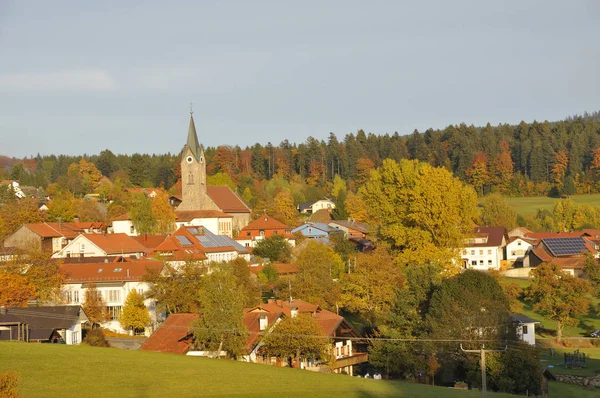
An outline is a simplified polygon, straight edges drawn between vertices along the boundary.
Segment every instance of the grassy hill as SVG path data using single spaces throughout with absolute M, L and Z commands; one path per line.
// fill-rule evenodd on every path
M 544 197 L 519 197 L 515 198 L 506 198 L 507 203 L 512 206 L 517 213 L 523 216 L 534 216 L 538 209 L 546 209 L 552 211 L 556 198 Z M 588 195 L 573 195 L 569 197 L 579 204 L 586 204 L 592 206 L 600 206 L 600 194 L 592 194 Z
M 307 371 L 231 361 L 182 356 L 178 355 L 82 346 L 74 346 L 1 342 L 0 347 L 0 372 L 11 370 L 19 372 L 20 381 L 19 390 L 23 397 L 68 397 L 72 396 L 101 397 L 177 397 L 223 395 L 267 397 L 391 397 L 449 397 L 474 398 L 480 396 L 480 392 L 459 390 L 416 384 L 365 379 L 340 375 L 314 373 Z M 511 397 L 506 394 L 488 394 L 492 397 Z

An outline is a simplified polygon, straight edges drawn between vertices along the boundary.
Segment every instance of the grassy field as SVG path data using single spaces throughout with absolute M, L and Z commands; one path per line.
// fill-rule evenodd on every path
M 517 198 L 506 198 L 507 203 L 514 208 L 516 212 L 522 216 L 535 215 L 538 209 L 547 209 L 552 211 L 556 198 L 542 197 L 521 197 Z M 573 195 L 569 197 L 578 204 L 587 204 L 593 206 L 600 206 L 600 194 L 592 194 L 588 195 Z
M 98 397 L 181 397 L 214 396 L 296 397 L 425 397 L 474 398 L 480 396 L 480 392 L 459 390 L 416 384 L 367 379 L 254 364 L 149 352 L 78 346 L 0 342 L 0 373 L 9 370 L 18 372 L 20 380 L 19 392 L 25 397 L 68 397 L 75 396 Z M 488 394 L 491 398 L 512 397 L 507 394 Z

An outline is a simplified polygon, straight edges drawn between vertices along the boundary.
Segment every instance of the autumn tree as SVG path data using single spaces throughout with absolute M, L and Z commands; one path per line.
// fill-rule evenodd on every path
M 261 351 L 270 355 L 287 360 L 290 367 L 294 366 L 294 363 L 298 364 L 303 359 L 326 359 L 329 347 L 329 340 L 324 335 L 319 325 L 316 320 L 307 314 L 300 313 L 292 317 L 287 317 L 277 324 L 265 338 Z
M 500 151 L 493 160 L 491 164 L 491 181 L 500 192 L 508 193 L 511 182 L 513 178 L 514 170 L 514 163 L 512 159 L 508 142 L 506 140 L 502 140 L 500 144 Z
M 570 232 L 573 228 L 575 214 L 577 209 L 574 200 L 568 198 L 555 201 L 552 213 L 555 227 L 560 231 L 565 232 Z
M 143 330 L 150 322 L 150 315 L 144 303 L 144 299 L 142 295 L 138 293 L 136 289 L 132 289 L 127 296 L 121 311 L 119 318 L 119 322 L 123 329 L 138 330 Z
M 491 226 L 503 226 L 509 231 L 517 226 L 517 213 L 506 201 L 502 195 L 498 193 L 494 193 L 485 197 L 482 202 L 481 207 L 481 212 L 480 216 L 482 225 Z
M 361 222 L 365 222 L 369 219 L 369 215 L 367 211 L 367 205 L 361 196 L 355 194 L 351 192 L 348 192 L 346 199 L 344 203 L 345 210 L 349 217 L 357 221 Z
M 297 219 L 297 212 L 292 195 L 289 191 L 282 191 L 277 193 L 273 201 L 273 209 L 272 214 L 274 218 L 283 223 L 290 226 L 295 226 L 298 224 Z
M 201 284 L 202 276 L 207 272 L 207 267 L 196 261 L 189 260 L 177 268 L 167 264 L 160 270 L 148 270 L 143 277 L 143 281 L 150 286 L 146 293 L 146 297 L 156 300 L 158 306 L 168 314 L 189 312 L 196 313 L 200 311 L 200 300 L 198 294 L 201 288 Z
M 209 185 L 224 186 L 228 186 L 233 190 L 235 191 L 236 187 L 236 185 L 230 175 L 224 172 L 220 172 L 212 175 L 207 178 L 207 184 Z
M 44 222 L 44 216 L 43 212 L 39 211 L 36 200 L 31 198 L 24 198 L 20 200 L 7 203 L 0 208 L 0 216 L 4 221 L 4 227 L 6 235 L 14 232 L 24 224 L 31 223 L 37 223 Z
M 284 235 L 274 235 L 263 239 L 259 240 L 253 250 L 254 254 L 261 257 L 270 259 L 273 262 L 289 262 L 291 258 L 291 247 Z
M 341 296 L 340 300 L 342 307 L 348 311 L 361 314 L 372 325 L 376 325 L 376 321 L 393 309 L 395 292 L 402 283 L 402 278 L 398 266 L 393 263 L 393 259 L 386 249 L 380 246 L 373 252 L 358 254 L 355 265 L 343 276 L 341 284 Z
M 356 165 L 356 175 L 355 179 L 357 184 L 360 185 L 368 181 L 370 176 L 370 172 L 374 169 L 375 165 L 371 159 L 367 158 L 358 158 Z
M 344 265 L 339 255 L 330 247 L 314 240 L 310 240 L 296 258 L 295 263 L 298 269 L 295 280 L 292 286 L 293 296 L 312 303 L 320 305 L 326 308 L 334 308 L 338 301 L 338 288 L 337 283 L 333 280 L 340 277 L 344 270 Z
M 468 180 L 478 192 L 482 196 L 484 193 L 484 189 L 485 185 L 489 183 L 490 178 L 488 168 L 488 155 L 484 152 L 479 152 L 475 154 L 475 157 L 471 165 L 465 172 Z
M 5 372 L 0 374 L 0 397 L 5 398 L 19 398 L 20 396 L 17 389 L 18 385 L 18 372 Z
M 175 224 L 176 216 L 172 206 L 169 203 L 169 196 L 167 192 L 162 190 L 159 190 L 151 203 L 152 213 L 156 222 L 152 232 L 156 234 L 169 234 L 175 230 Z
M 158 223 L 152 211 L 152 199 L 148 198 L 142 193 L 135 193 L 132 197 L 132 203 L 129 212 L 132 222 L 139 234 L 152 233 Z
M 472 188 L 464 185 L 444 168 L 435 168 L 428 164 L 404 159 L 399 163 L 386 159 L 381 167 L 372 172 L 370 180 L 360 188 L 359 193 L 365 205 L 371 225 L 379 231 L 378 235 L 393 246 L 398 264 L 415 265 L 431 263 L 443 265 L 446 269 L 455 271 L 457 262 L 457 248 L 463 247 L 465 238 L 472 230 L 476 213 L 476 195 Z
M 66 192 L 61 192 L 60 194 L 55 196 L 53 200 L 49 204 L 47 214 L 48 220 L 54 222 L 62 221 L 63 222 L 72 222 L 75 216 L 75 211 L 74 200 L 72 196 Z
M 200 297 L 200 319 L 193 324 L 193 330 L 196 344 L 202 346 L 205 350 L 215 352 L 218 358 L 222 351 L 226 351 L 230 356 L 235 357 L 241 356 L 248 332 L 243 322 L 244 298 L 244 292 L 237 283 L 230 265 L 221 264 L 213 266 L 213 271 L 209 274 L 204 276 L 201 281 Z
M 101 293 L 97 289 L 95 283 L 89 283 L 85 292 L 84 299 L 82 306 L 92 325 L 92 326 L 107 322 L 110 318 L 107 309 L 106 303 L 103 298 Z
M 568 155 L 566 151 L 560 151 L 554 153 L 554 164 L 552 168 L 552 172 L 556 185 L 560 188 L 562 188 L 569 161 Z
M 13 307 L 26 307 L 29 300 L 36 299 L 36 291 L 34 286 L 30 284 L 29 280 L 25 277 L 21 275 L 0 270 L 0 306 Z
M 241 257 L 239 257 L 229 262 L 234 277 L 237 285 L 243 293 L 244 303 L 244 307 L 252 307 L 261 303 L 261 294 L 257 280 L 252 275 L 247 262 Z
M 525 295 L 528 301 L 532 303 L 534 310 L 539 312 L 550 319 L 556 322 L 557 330 L 556 341 L 561 342 L 563 331 L 565 325 L 575 325 L 580 321 L 575 317 L 582 314 L 587 314 L 589 310 L 590 300 L 587 296 L 592 290 L 590 283 L 583 279 L 572 276 L 564 272 L 559 265 L 551 263 L 543 263 L 531 271 L 532 282 L 526 290 Z

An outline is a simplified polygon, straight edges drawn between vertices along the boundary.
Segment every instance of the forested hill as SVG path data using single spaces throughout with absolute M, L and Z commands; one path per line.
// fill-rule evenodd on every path
M 310 137 L 302 144 L 293 144 L 285 140 L 276 146 L 257 144 L 244 148 L 228 146 L 210 147 L 206 149 L 209 175 L 221 172 L 230 176 L 234 183 L 267 180 L 274 176 L 289 177 L 295 175 L 310 186 L 325 187 L 337 174 L 347 181 L 351 190 L 366 176 L 371 168 L 379 165 L 385 157 L 397 160 L 404 158 L 417 159 L 448 168 L 458 177 L 474 185 L 480 194 L 496 190 L 512 196 L 546 195 L 553 189 L 566 193 L 587 193 L 600 191 L 600 111 L 555 122 L 536 122 L 494 126 L 476 127 L 463 124 L 449 126 L 444 129 L 430 129 L 424 132 L 415 131 L 408 136 L 367 134 L 361 130 L 338 139 L 332 132 L 325 142 Z M 178 179 L 179 154 L 148 155 L 144 154 L 116 155 L 105 149 L 97 155 L 67 156 L 62 155 L 38 156 L 33 159 L 18 160 L 0 156 L 0 179 L 10 178 L 19 180 L 22 185 L 44 187 L 66 176 L 69 165 L 84 159 L 95 164 L 102 174 L 114 180 L 118 177 L 126 185 L 172 187 Z M 183 145 L 185 137 L 182 131 L 181 139 Z

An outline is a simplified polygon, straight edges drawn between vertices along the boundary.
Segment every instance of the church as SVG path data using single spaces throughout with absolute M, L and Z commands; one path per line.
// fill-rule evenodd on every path
M 239 231 L 249 223 L 251 218 L 251 211 L 241 198 L 228 186 L 217 186 L 207 185 L 206 164 L 203 146 L 199 144 L 192 112 L 190 112 L 190 120 L 186 145 L 183 147 L 181 162 L 181 196 L 172 198 L 177 206 L 176 213 L 183 214 L 197 213 L 197 217 L 201 218 L 203 212 L 213 211 L 219 211 L 232 217 L 232 227 L 233 231 Z

